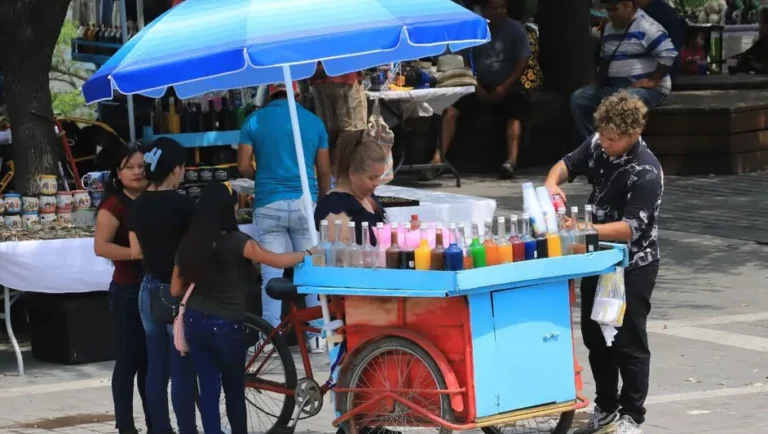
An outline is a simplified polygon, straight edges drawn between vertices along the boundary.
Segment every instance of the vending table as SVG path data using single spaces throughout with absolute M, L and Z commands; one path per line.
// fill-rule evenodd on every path
M 545 418 L 554 426 L 553 433 L 566 433 L 570 427 L 575 410 L 587 406 L 587 401 L 581 394 L 580 368 L 575 358 L 571 309 L 575 299 L 573 279 L 612 272 L 627 263 L 627 246 L 603 243 L 598 252 L 513 263 L 456 272 L 314 267 L 309 259 L 295 271 L 294 281 L 299 293 L 343 296 L 343 325 L 339 330 L 347 351 L 335 391 L 337 416 L 334 425 L 352 424 L 352 432 L 363 432 L 366 427 L 384 427 L 391 415 L 420 426 L 442 427 L 448 430 L 485 429 Z M 405 353 L 417 356 L 419 365 L 401 363 Z M 433 379 L 426 383 L 415 385 L 416 377 Z M 391 430 L 400 430 L 400 422 L 394 421 Z M 335 335 L 329 342 L 342 340 Z M 399 378 L 398 385 L 389 384 Z

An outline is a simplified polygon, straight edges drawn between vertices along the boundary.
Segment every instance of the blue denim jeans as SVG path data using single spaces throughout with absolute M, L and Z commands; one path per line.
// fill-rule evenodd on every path
M 149 417 L 150 413 L 146 397 L 145 388 L 147 372 L 147 346 L 144 329 L 141 320 L 138 301 L 140 288 L 140 284 L 123 285 L 112 282 L 109 288 L 109 302 L 114 325 L 116 353 L 112 379 L 112 390 L 115 414 L 115 427 L 119 430 L 128 430 L 135 429 L 133 409 L 134 397 L 134 381 L 137 387 L 142 402 L 145 419 L 148 430 L 152 430 L 152 425 Z
M 618 92 L 622 88 L 610 87 L 601 87 L 593 84 L 581 88 L 572 93 L 570 100 L 570 108 L 579 136 L 579 144 L 590 137 L 595 133 L 594 126 L 594 114 L 597 108 L 604 98 Z M 651 89 L 643 88 L 626 88 L 628 92 L 643 100 L 648 108 L 653 108 L 662 104 L 667 97 L 665 93 L 655 88 Z
M 151 314 L 150 307 L 150 286 L 152 282 L 158 282 L 148 275 L 142 281 L 139 297 L 139 310 L 146 337 L 148 360 L 148 369 L 146 381 L 146 393 L 153 433 L 167 433 L 171 431 L 168 401 L 168 383 L 171 382 L 171 398 L 176 418 L 179 434 L 197 434 L 195 408 L 195 400 L 197 393 L 197 385 L 193 366 L 189 357 L 183 357 L 175 348 L 173 341 L 173 335 L 172 326 L 155 321 Z
M 254 209 L 253 218 L 254 238 L 265 248 L 275 253 L 298 252 L 311 248 L 310 230 L 308 226 L 308 219 L 303 213 L 300 200 L 285 200 L 273 202 L 268 205 Z M 281 301 L 270 298 L 266 293 L 266 284 L 273 278 L 279 278 L 283 276 L 283 270 L 261 264 L 262 282 L 262 317 L 273 326 L 279 325 L 281 318 Z M 307 307 L 319 305 L 316 295 L 307 295 L 306 300 Z
M 244 369 L 246 358 L 246 347 L 244 326 L 242 322 L 225 320 L 194 309 L 186 309 L 184 317 L 186 338 L 190 351 L 190 355 L 200 384 L 200 409 L 203 427 L 205 434 L 221 434 L 220 391 L 224 390 L 227 416 L 232 434 L 247 434 L 247 418 L 245 398 L 245 378 Z

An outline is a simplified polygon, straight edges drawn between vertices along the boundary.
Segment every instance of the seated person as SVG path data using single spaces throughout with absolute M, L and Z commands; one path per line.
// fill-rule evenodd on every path
M 598 82 L 579 89 L 571 95 L 570 107 L 579 135 L 578 140 L 582 142 L 594 134 L 594 112 L 604 98 L 615 93 L 621 89 L 625 89 L 645 102 L 649 109 L 658 106 L 667 98 L 671 90 L 671 80 L 668 72 L 678 54 L 664 28 L 636 6 L 634 0 L 600 0 L 605 4 L 609 19 L 602 36 L 598 77 Z
M 708 68 L 708 60 L 707 55 L 704 49 L 705 44 L 703 32 L 697 31 L 689 34 L 688 40 L 682 49 L 680 54 L 681 72 L 684 75 L 706 75 Z
M 502 164 L 501 171 L 503 176 L 510 177 L 514 172 L 517 160 L 521 127 L 520 121 L 528 114 L 529 108 L 528 94 L 519 80 L 528 66 L 531 49 L 526 30 L 522 24 L 507 17 L 506 0 L 480 0 L 483 16 L 489 20 L 492 41 L 472 49 L 472 54 L 478 82 L 475 93 L 464 96 L 443 112 L 442 137 L 442 155 L 446 154 L 455 134 L 458 115 L 470 115 L 477 110 L 479 105 L 493 106 L 503 111 L 507 119 L 506 137 L 507 141 L 507 161 Z M 439 163 L 443 160 L 437 150 L 432 159 L 432 163 Z M 435 174 L 426 174 L 428 179 Z
M 334 221 L 338 220 L 342 221 L 342 228 L 347 228 L 348 222 L 352 221 L 356 223 L 356 241 L 362 243 L 361 222 L 369 222 L 371 245 L 377 245 L 374 229 L 377 223 L 385 221 L 384 209 L 374 193 L 386 169 L 389 152 L 377 142 L 364 136 L 364 131 L 343 132 L 336 146 L 336 174 L 338 178 L 336 185 L 317 205 L 314 215 L 317 230 L 322 220 L 329 220 L 329 240 L 336 241 L 336 237 Z M 349 233 L 344 229 L 340 239 L 346 243 L 349 239 Z
M 637 6 L 645 12 L 648 16 L 661 25 L 671 40 L 675 49 L 680 53 L 683 42 L 683 29 L 680 18 L 675 9 L 665 0 L 636 0 Z M 676 76 L 680 70 L 679 58 L 676 58 L 672 68 L 669 73 L 674 84 Z
M 736 68 L 737 72 L 764 74 L 768 74 L 768 7 L 763 7 L 760 11 L 760 18 L 759 37 L 753 46 L 739 56 Z

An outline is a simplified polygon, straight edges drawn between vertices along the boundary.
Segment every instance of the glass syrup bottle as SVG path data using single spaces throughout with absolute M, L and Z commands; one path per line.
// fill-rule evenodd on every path
M 317 256 L 313 256 L 313 265 L 318 266 L 333 266 L 332 253 L 332 246 L 328 239 L 328 221 L 323 219 L 320 223 L 320 243 L 318 244 L 321 254 Z
M 593 205 L 585 205 L 585 225 L 584 229 L 586 250 L 587 253 L 597 252 L 599 248 L 599 237 L 597 232 L 593 225 Z
M 339 267 L 347 267 L 346 254 L 346 247 L 342 239 L 342 220 L 334 220 L 335 232 L 335 240 L 332 244 L 332 253 L 334 260 L 334 266 Z
M 362 239 L 363 241 L 361 251 L 362 249 L 362 266 L 365 268 L 377 268 L 377 264 L 378 260 L 377 250 L 371 245 L 370 241 L 369 222 L 362 222 Z
M 485 247 L 486 257 L 486 262 L 487 266 L 498 265 L 500 262 L 498 246 L 494 239 L 492 224 L 492 219 L 488 218 L 485 221 L 485 229 L 484 233 L 485 239 L 482 245 Z
M 572 254 L 581 254 L 586 253 L 586 245 L 585 234 L 580 226 L 579 221 L 579 214 L 577 205 L 571 208 L 571 213 L 573 221 L 573 225 L 572 232 L 573 235 Z
M 472 222 L 472 241 L 469 246 L 469 251 L 471 252 L 473 264 L 473 268 L 479 268 L 487 266 L 487 260 L 486 249 L 484 245 L 480 243 L 479 238 L 479 226 L 478 222 Z
M 429 270 L 431 267 L 431 250 L 429 247 L 428 232 L 426 226 L 422 225 L 420 228 L 420 242 L 419 247 L 416 248 L 414 253 L 415 257 L 415 270 Z
M 431 259 L 430 270 L 446 270 L 445 257 L 445 253 L 446 249 L 444 246 L 444 241 L 443 228 L 441 223 L 437 223 L 435 229 L 435 246 L 431 252 Z
M 465 231 L 465 226 L 463 222 L 458 224 L 458 230 L 459 236 L 458 243 L 462 250 L 464 255 L 463 264 L 463 269 L 468 270 L 474 268 L 473 260 L 472 255 L 466 242 L 467 237 Z
M 451 223 L 449 226 L 449 231 L 453 237 L 453 240 L 445 250 L 444 254 L 445 260 L 445 269 L 448 271 L 459 271 L 464 269 L 464 252 L 460 245 L 461 235 L 457 229 L 455 224 Z
M 357 242 L 356 231 L 356 225 L 354 221 L 348 222 L 349 238 L 349 242 L 346 247 L 346 253 L 348 260 L 347 266 L 353 268 L 362 268 L 363 264 L 362 250 L 360 246 Z
M 529 260 L 536 259 L 537 250 L 536 241 L 531 235 L 530 226 L 530 216 L 526 213 L 522 213 L 522 228 L 521 237 L 520 237 L 524 244 L 525 260 Z
M 405 242 L 405 246 L 401 246 L 400 257 L 400 269 L 406 269 L 411 270 L 415 269 L 415 251 L 412 249 Z M 410 222 L 406 222 L 403 224 L 404 228 L 404 234 L 406 238 L 411 229 Z
M 376 240 L 377 244 L 376 248 L 377 252 L 377 268 L 386 268 L 386 250 L 383 246 L 384 223 L 378 222 L 376 226 Z
M 507 240 L 505 226 L 505 217 L 498 217 L 497 220 L 498 233 L 497 242 L 499 258 L 499 263 L 509 263 L 513 262 L 513 253 L 512 244 Z
M 509 241 L 512 247 L 513 255 L 513 261 L 516 262 L 525 261 L 525 245 L 523 241 L 522 241 L 518 232 L 518 215 L 510 215 L 510 234 Z
M 401 250 L 399 245 L 398 234 L 398 223 L 391 223 L 391 243 L 389 247 L 386 251 L 386 259 L 385 263 L 387 269 L 400 269 L 400 256 Z

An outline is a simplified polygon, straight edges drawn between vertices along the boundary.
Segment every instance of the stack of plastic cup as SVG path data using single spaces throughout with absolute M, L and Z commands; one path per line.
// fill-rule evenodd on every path
M 538 199 L 537 194 L 533 185 L 530 181 L 522 185 L 523 195 L 523 211 L 530 215 L 531 224 L 536 235 L 547 233 L 547 225 L 544 218 L 541 206 Z

